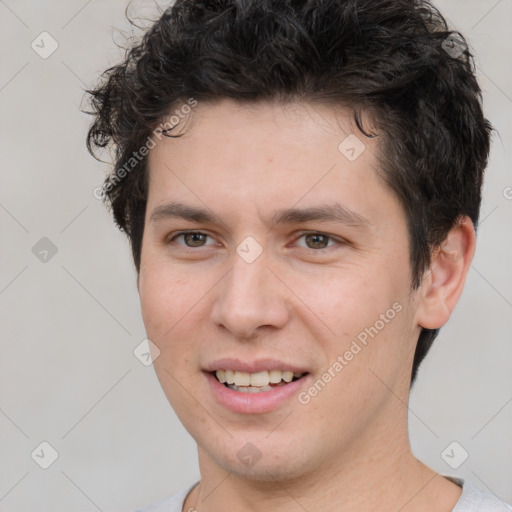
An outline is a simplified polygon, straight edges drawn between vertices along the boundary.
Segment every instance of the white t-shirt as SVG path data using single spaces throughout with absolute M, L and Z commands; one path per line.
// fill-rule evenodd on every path
M 449 478 L 462 487 L 462 493 L 452 512 L 512 512 L 512 507 L 495 496 L 478 490 L 468 481 L 460 479 Z M 183 511 L 184 502 L 186 497 L 192 489 L 197 483 L 197 481 L 194 485 L 170 497 L 134 512 L 195 512 L 195 508 L 191 508 L 187 511 Z

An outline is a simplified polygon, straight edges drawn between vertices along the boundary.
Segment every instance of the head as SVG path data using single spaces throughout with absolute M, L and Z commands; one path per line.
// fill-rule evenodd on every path
M 392 408 L 387 387 L 409 388 L 425 355 L 458 299 L 474 247 L 474 233 L 478 220 L 483 175 L 489 152 L 490 124 L 484 119 L 470 52 L 458 35 L 459 56 L 444 50 L 450 32 L 442 16 L 430 3 L 410 0 L 324 1 L 176 1 L 127 54 L 125 61 L 107 70 L 100 85 L 90 92 L 94 121 L 87 138 L 90 151 L 112 145 L 115 151 L 114 168 L 102 191 L 117 223 L 130 239 L 147 333 L 162 353 L 154 365 L 165 392 L 184 423 L 202 447 L 225 446 L 218 463 L 232 469 L 237 454 L 227 448 L 232 437 L 239 449 L 246 440 L 256 439 L 276 461 L 284 458 L 296 440 L 304 447 L 296 472 L 328 456 L 328 445 L 312 451 L 308 431 L 262 437 L 262 433 L 283 411 L 264 412 L 248 425 L 223 408 L 191 411 L 189 405 L 209 391 L 204 376 L 213 360 L 238 354 L 241 360 L 291 358 L 314 384 L 330 368 L 331 379 L 314 400 L 306 393 L 300 406 L 294 405 L 294 420 L 305 426 L 314 413 L 320 419 L 334 405 L 361 413 L 333 420 L 336 432 L 345 432 L 344 449 L 361 434 L 361 426 Z M 353 353 L 345 366 L 336 356 Z M 249 264 L 243 252 L 257 256 Z M 196 425 L 208 423 L 207 434 Z

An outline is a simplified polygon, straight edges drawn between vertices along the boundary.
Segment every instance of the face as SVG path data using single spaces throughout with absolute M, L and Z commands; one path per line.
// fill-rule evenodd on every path
M 419 329 L 417 318 L 418 304 L 411 286 L 406 218 L 397 200 L 377 172 L 378 139 L 367 140 L 351 125 L 349 113 L 324 106 L 300 103 L 244 105 L 225 100 L 213 104 L 198 103 L 178 139 L 163 138 L 149 154 L 149 193 L 142 247 L 139 289 L 143 317 L 148 337 L 161 352 L 153 363 L 164 392 L 185 427 L 198 443 L 202 463 L 255 479 L 294 478 L 310 472 L 320 472 L 340 461 L 354 460 L 354 454 L 371 451 L 406 428 L 407 410 L 396 396 L 407 401 L 411 365 Z M 355 135 L 364 146 L 355 145 Z

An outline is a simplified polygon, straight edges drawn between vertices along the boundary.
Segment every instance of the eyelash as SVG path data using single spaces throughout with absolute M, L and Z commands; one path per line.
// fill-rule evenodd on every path
M 319 235 L 328 238 L 328 245 L 325 247 L 317 249 L 309 247 L 301 247 L 304 249 L 308 249 L 316 252 L 330 248 L 334 246 L 329 244 L 330 241 L 333 241 L 340 245 L 346 244 L 346 241 L 321 232 L 312 231 L 308 231 L 303 233 L 294 239 L 294 244 L 295 243 L 302 238 L 311 235 Z M 212 239 L 214 238 L 206 233 L 198 231 L 186 231 L 177 233 L 170 238 L 167 243 L 172 243 L 178 238 L 187 235 L 191 235 L 196 234 L 203 235 Z M 206 245 L 195 247 L 188 246 L 183 244 L 179 244 L 189 249 L 200 248 L 206 247 Z M 207 244 L 210 245 L 215 245 L 213 244 Z

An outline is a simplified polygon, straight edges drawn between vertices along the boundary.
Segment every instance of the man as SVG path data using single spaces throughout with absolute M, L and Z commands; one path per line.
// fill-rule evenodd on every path
M 412 382 L 440 327 L 447 322 L 461 294 L 474 251 L 483 173 L 487 162 L 491 127 L 483 115 L 471 57 L 462 37 L 449 31 L 442 16 L 427 2 L 407 0 L 327 1 L 230 0 L 204 1 L 181 0 L 167 10 L 120 64 L 108 70 L 92 95 L 93 124 L 88 137 L 89 149 L 113 146 L 116 164 L 102 191 L 119 226 L 129 235 L 136 267 L 143 319 L 154 357 L 154 368 L 170 404 L 198 446 L 201 481 L 145 511 L 356 511 L 399 510 L 408 512 L 509 510 L 507 505 L 464 482 L 439 475 L 412 456 L 409 444 L 406 407 Z

